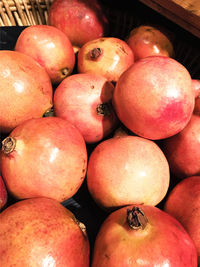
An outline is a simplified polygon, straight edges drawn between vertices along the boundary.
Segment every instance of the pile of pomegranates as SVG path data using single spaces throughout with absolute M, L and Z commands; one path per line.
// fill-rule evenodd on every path
M 54 0 L 48 12 L 48 25 L 33 25 L 21 30 L 13 50 L 0 50 L 0 136 L 1 140 L 0 161 L 0 267 L 18 266 L 101 267 L 135 267 L 139 266 L 166 267 L 197 267 L 200 262 L 200 101 L 200 81 L 198 77 L 193 77 L 187 68 L 176 59 L 173 38 L 164 28 L 150 25 L 143 25 L 132 27 L 124 38 L 113 36 L 109 30 L 109 20 L 100 1 L 94 0 Z

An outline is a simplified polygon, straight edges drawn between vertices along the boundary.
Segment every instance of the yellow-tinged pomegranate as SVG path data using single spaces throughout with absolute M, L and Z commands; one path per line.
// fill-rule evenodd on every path
M 170 177 L 169 172 L 169 166 L 166 158 L 160 148 L 153 141 L 137 136 L 122 135 L 119 137 L 114 137 L 106 140 L 98 144 L 92 152 L 89 159 L 87 173 L 87 183 L 90 194 L 100 207 L 107 210 L 112 210 L 119 207 L 133 203 L 138 204 L 157 205 L 165 196 L 168 190 Z
M 22 53 L 16 51 L 0 50 L 0 58 L 1 62 L 0 67 L 0 132 L 4 132 L 8 133 L 21 123 L 28 119 L 42 117 L 44 113 L 51 109 L 52 105 L 52 97 L 53 93 L 52 86 L 50 79 L 47 73 L 44 68 L 37 63 L 33 58 Z
M 116 82 L 124 71 L 128 69 L 134 62 L 134 55 L 131 49 L 126 42 L 118 38 L 110 37 L 105 37 L 103 38 L 99 38 L 86 43 L 81 48 L 78 53 L 78 61 L 77 65 L 79 73 L 94 73 L 99 74 L 105 77 L 109 81 Z

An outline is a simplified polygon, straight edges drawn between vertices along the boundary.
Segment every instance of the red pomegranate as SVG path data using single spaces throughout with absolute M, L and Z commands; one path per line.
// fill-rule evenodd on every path
M 171 170 L 175 175 L 177 177 L 182 179 L 186 177 L 196 175 L 200 175 L 200 116 L 192 115 L 191 119 L 184 129 L 182 131 L 175 135 L 162 141 L 162 149 L 164 153 L 167 158 Z
M 8 133 L 12 130 L 18 125 L 28 119 L 42 117 L 45 112 L 52 108 L 52 96 L 53 92 L 51 82 L 49 77 L 44 68 L 42 67 L 33 59 L 31 57 L 17 51 L 13 51 L 1 50 L 0 53 L 1 64 L 0 65 L 0 132 Z
M 108 210 L 112 210 L 121 206 L 135 203 L 138 204 L 157 205 L 165 196 L 168 190 L 169 184 L 169 168 L 168 163 L 161 149 L 152 141 L 141 137 L 125 135 L 123 136 L 111 138 L 103 141 L 97 145 L 90 155 L 87 172 L 87 183 L 89 192 L 98 205 L 104 209 Z
M 14 197 L 20 199 L 36 197 L 49 197 L 61 202 L 71 197 L 77 192 L 85 177 L 87 164 L 87 152 L 85 142 L 82 136 L 76 127 L 64 119 L 53 117 L 46 117 L 44 118 L 30 119 L 16 127 L 2 142 L 2 148 L 0 156 L 0 161 L 2 174 L 8 189 Z
M 97 38 L 105 36 L 108 32 L 108 28 L 109 24 L 107 19 L 101 6 L 98 0 L 54 0 L 50 8 L 48 15 L 48 24 L 56 27 L 62 31 L 67 35 L 74 46 L 80 47 L 87 42 Z
M 131 30 L 126 40 L 126 41 L 130 47 L 133 51 L 135 57 L 135 61 L 139 61 L 137 60 L 150 56 L 164 56 L 173 57 L 174 55 L 174 50 L 173 45 L 167 34 L 165 29 L 160 29 L 160 27 L 157 27 L 149 25 L 141 25 Z
M 6 187 L 4 182 L 1 176 L 0 177 L 0 211 L 4 208 L 5 208 L 6 205 L 8 200 L 8 196 Z
M 72 45 L 68 37 L 63 32 L 56 28 L 52 26 L 46 25 L 33 25 L 26 28 L 22 31 L 17 40 L 15 47 L 15 51 L 18 51 L 28 55 L 35 59 L 39 64 L 45 68 L 47 72 L 50 77 L 53 84 L 59 84 L 63 79 L 71 74 L 74 68 L 75 62 L 75 56 Z
M 108 216 L 103 223 L 99 231 L 95 242 L 92 262 L 91 267 L 130 267 L 153 266 L 166 266 L 197 267 L 197 253 L 192 239 L 182 226 L 176 219 L 165 212 L 153 206 L 141 205 L 124 207 L 115 211 Z
M 105 38 L 100 38 L 90 41 L 83 45 L 79 51 L 78 56 L 78 60 L 77 65 L 79 73 L 87 73 L 87 72 L 99 74 L 107 78 L 108 81 L 116 82 L 119 78 L 121 74 L 131 66 L 134 62 L 134 55 L 131 49 L 126 42 L 118 38 L 110 37 L 103 37 Z
M 193 240 L 197 250 L 198 256 L 198 264 L 200 264 L 200 176 L 192 176 L 186 178 L 180 182 L 170 191 L 165 203 L 164 210 L 171 215 L 177 219 L 183 226 L 189 234 Z
M 16 266 L 16 267 L 29 266 L 31 267 L 36 266 L 41 267 L 48 266 L 89 267 L 89 243 L 86 230 L 83 224 L 76 219 L 73 213 L 64 207 L 58 202 L 56 200 L 45 198 L 34 198 L 32 199 L 22 200 L 10 206 L 0 214 L 0 238 L 1 242 L 0 251 L 1 267 Z
M 182 130 L 186 126 L 190 119 L 194 108 L 194 93 L 191 84 L 191 76 L 184 66 L 172 58 L 159 56 L 152 56 L 140 60 L 135 63 L 127 70 L 120 77 L 115 88 L 113 98 L 113 104 L 118 117 L 124 125 L 136 134 L 143 137 L 154 140 L 163 139 L 174 135 Z
M 97 74 L 90 73 L 88 74 L 74 74 L 62 81 L 56 89 L 54 95 L 54 112 L 57 117 L 63 118 L 69 121 L 78 128 L 87 143 L 94 143 L 99 141 L 106 137 L 116 128 L 118 124 L 118 120 L 113 110 L 111 102 L 114 88 L 113 84 L 107 81 L 105 77 Z

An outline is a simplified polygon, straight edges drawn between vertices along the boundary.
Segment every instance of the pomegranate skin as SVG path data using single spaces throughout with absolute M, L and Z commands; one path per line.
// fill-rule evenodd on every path
M 118 117 L 124 125 L 136 134 L 143 137 L 154 140 L 163 139 L 174 135 L 183 129 L 189 121 L 193 112 L 194 106 L 194 92 L 191 83 L 191 76 L 184 66 L 172 58 L 159 56 L 152 56 L 140 60 L 135 63 L 126 71 L 122 74 L 116 85 L 113 97 L 113 104 Z
M 102 224 L 97 236 L 94 247 L 93 257 L 91 266 L 94 267 L 130 267 L 149 266 L 154 267 L 158 266 L 162 267 L 166 266 L 181 267 L 197 267 L 197 253 L 193 241 L 183 227 L 176 219 L 165 212 L 155 207 L 144 205 L 137 205 L 146 217 L 148 221 L 144 229 L 139 229 L 135 230 L 130 227 L 127 222 L 127 207 L 130 211 L 134 206 L 129 206 L 118 209 L 109 215 Z
M 161 30 L 155 27 L 148 25 L 142 25 L 136 28 L 135 28 L 130 32 L 128 37 L 126 41 L 130 47 L 133 51 L 135 59 L 135 61 L 137 61 L 142 58 L 144 58 L 150 56 L 164 56 L 173 57 L 174 55 L 174 51 L 172 42 L 170 40 L 163 30 Z
M 4 182 L 1 176 L 0 177 L 0 211 L 4 208 L 5 208 L 6 205 L 8 200 L 8 196 L 6 187 Z
M 75 0 L 55 0 L 52 4 L 49 11 L 48 20 L 48 24 L 56 27 L 65 33 L 68 37 L 74 46 L 80 47 L 87 42 L 97 38 L 102 37 L 107 34 L 108 30 L 108 21 L 98 1 L 94 0 L 81 0 L 83 1 Z
M 138 204 L 156 205 L 163 199 L 167 192 L 169 185 L 169 179 L 170 179 L 168 163 L 162 151 L 153 141 L 136 136 L 121 136 L 108 139 L 98 144 L 92 152 L 89 159 L 87 173 L 87 183 L 89 192 L 98 205 L 104 209 L 108 210 L 112 210 L 121 206 L 128 205 L 133 203 Z
M 28 55 L 35 59 L 39 64 L 45 68 L 53 84 L 57 84 L 61 82 L 64 78 L 68 76 L 72 73 L 75 63 L 75 56 L 72 45 L 69 39 L 63 32 L 56 28 L 52 26 L 46 25 L 32 25 L 32 26 L 25 28 L 21 33 L 18 38 L 15 46 L 15 50 Z
M 12 51 L 2 50 L 0 53 L 1 62 L 0 67 L 0 132 L 8 133 L 16 127 L 16 126 L 29 119 L 42 117 L 45 112 L 49 110 L 52 106 L 52 99 L 53 91 L 51 82 L 49 77 L 44 68 L 39 65 L 35 60 L 28 56 L 22 53 L 16 51 Z
M 195 98 L 199 96 L 200 96 L 200 80 L 196 79 L 192 79 L 192 85 L 194 90 L 195 96 Z
M 193 114 L 189 122 L 183 130 L 177 134 L 173 136 L 162 141 L 162 149 L 169 163 L 170 168 L 174 175 L 179 178 L 182 179 L 186 177 L 196 175 L 200 175 L 200 116 L 195 115 Z
M 69 121 L 79 129 L 84 138 L 86 143 L 93 143 L 97 142 L 101 140 L 107 136 L 115 129 L 118 124 L 118 119 L 110 103 L 112 99 L 114 88 L 113 84 L 107 81 L 106 78 L 100 75 L 89 73 L 91 74 L 76 74 L 72 75 L 64 80 L 56 89 L 54 95 L 54 112 L 57 117 L 63 118 Z
M 82 231 L 77 220 L 73 214 L 59 203 L 54 200 L 46 198 L 33 198 L 35 199 L 22 200 L 10 206 L 0 214 L 0 232 L 1 244 L 0 249 L 1 267 L 15 266 L 17 267 L 28 266 L 32 267 L 55 266 L 61 267 L 65 266 L 74 267 L 89 267 L 89 243 L 86 231 Z
M 200 207 L 200 176 L 192 176 L 186 178 L 178 183 L 170 192 L 165 202 L 164 209 L 165 211 L 177 219 L 183 226 L 189 234 L 193 240 L 197 250 L 198 258 L 198 264 L 200 264 Z
M 77 65 L 79 73 L 96 73 L 101 75 L 105 77 L 109 81 L 113 82 L 117 82 L 122 73 L 130 67 L 134 62 L 134 55 L 131 49 L 126 42 L 118 38 L 110 37 L 105 37 L 103 38 L 99 38 L 86 43 L 80 49 L 78 55 L 78 60 Z
M 6 153 L 6 149 L 10 145 L 3 144 L 0 156 L 2 175 L 9 191 L 10 191 L 15 198 L 22 199 L 36 197 L 47 197 L 55 199 L 60 202 L 64 201 L 74 195 L 78 190 L 84 180 L 87 166 L 87 153 L 85 141 L 79 131 L 70 123 L 64 119 L 53 117 L 44 117 L 46 118 L 31 119 L 21 124 L 12 131 L 8 138 L 15 138 L 15 146 L 13 152 L 12 150 Z M 7 140 L 7 138 L 2 141 Z
M 193 113 L 199 116 L 200 116 L 200 94 L 199 96 L 195 98 L 195 105 Z

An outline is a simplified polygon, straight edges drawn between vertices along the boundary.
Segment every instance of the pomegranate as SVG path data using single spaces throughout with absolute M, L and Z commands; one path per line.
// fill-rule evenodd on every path
M 155 207 L 146 205 L 133 205 L 121 208 L 111 213 L 104 221 L 99 231 L 95 242 L 92 262 L 91 267 L 121 267 L 158 266 L 162 267 L 166 266 L 197 267 L 197 253 L 192 239 L 182 226 L 176 219 L 165 212 Z
M 172 58 L 159 56 L 152 56 L 140 60 L 135 63 L 121 75 L 116 85 L 113 96 L 113 104 L 118 117 L 123 124 L 137 135 L 154 140 L 163 139 L 174 135 L 182 130 L 186 126 L 190 119 L 194 108 L 194 93 L 191 84 L 191 76 L 184 66 Z
M 118 120 L 114 112 L 111 104 L 114 87 L 112 83 L 108 82 L 105 77 L 96 74 L 90 73 L 92 74 L 75 74 L 68 77 L 63 81 L 59 85 L 56 89 L 54 95 L 54 112 L 57 117 L 63 118 L 69 121 L 79 129 L 84 138 L 86 143 L 94 143 L 99 141 L 108 136 L 117 126 Z
M 1 176 L 0 177 L 0 211 L 4 208 L 5 208 L 6 205 L 8 200 L 8 196 L 6 187 L 4 182 Z
M 160 29 L 160 27 L 148 25 L 141 25 L 131 30 L 126 40 L 126 41 L 130 47 L 133 51 L 135 57 L 135 61 L 139 61 L 137 60 L 150 56 L 162 56 L 173 57 L 174 55 L 174 50 L 173 45 L 167 34 L 165 29 Z
M 112 37 L 103 37 L 105 38 L 100 38 L 90 41 L 83 45 L 79 51 L 78 56 L 77 68 L 79 73 L 87 73 L 85 72 L 97 73 L 107 78 L 108 81 L 116 82 L 119 78 L 121 74 L 131 66 L 134 62 L 134 55 L 131 49 L 126 42 L 118 38 Z
M 16 199 L 22 199 L 36 197 L 49 197 L 61 202 L 71 197 L 77 192 L 85 177 L 87 164 L 87 152 L 85 142 L 77 128 L 67 121 L 63 119 L 54 117 L 43 117 L 45 118 L 30 119 L 16 127 L 2 142 L 2 148 L 0 156 L 0 161 L 2 174 L 8 189 Z
M 162 141 L 162 149 L 169 163 L 170 168 L 173 173 L 177 177 L 182 179 L 188 176 L 200 175 L 200 116 L 192 115 L 191 119 L 184 129 L 182 131 L 175 135 Z
M 76 219 L 73 213 L 64 207 L 58 202 L 56 200 L 45 198 L 34 198 L 30 199 L 22 200 L 10 206 L 0 214 L 0 238 L 1 242 L 0 251 L 1 267 L 15 266 L 18 267 L 27 266 L 34 267 L 36 266 L 41 267 L 48 266 L 89 267 L 89 244 L 86 229 L 83 224 Z
M 193 240 L 197 250 L 198 256 L 198 263 L 200 266 L 200 176 L 192 176 L 186 178 L 177 184 L 169 193 L 168 197 L 165 202 L 164 210 L 168 213 L 176 218 L 183 226 L 187 231 Z
M 192 79 L 192 85 L 195 93 L 195 97 L 199 97 L 198 96 L 200 97 L 200 80 L 196 79 Z
M 64 32 L 69 38 L 72 43 L 74 47 L 80 47 L 87 42 L 100 37 L 104 36 L 108 33 L 108 29 L 109 25 L 108 20 L 105 15 L 103 9 L 98 0 L 54 0 L 50 8 L 48 15 L 48 24 L 54 26 Z
M 21 52 L 30 56 L 36 60 L 39 64 L 45 68 L 47 72 L 50 77 L 53 84 L 60 83 L 63 79 L 71 74 L 75 64 L 75 56 L 72 45 L 69 39 L 63 32 L 56 28 L 52 26 L 44 25 L 32 25 L 32 26 L 25 28 L 21 33 L 16 41 L 15 50 Z
M 0 132 L 8 133 L 12 130 L 18 125 L 28 119 L 42 117 L 45 112 L 52 108 L 52 95 L 53 94 L 52 85 L 49 77 L 47 73 L 43 67 L 42 67 L 33 59 L 31 57 L 19 52 L 15 51 L 1 50 L 0 53 L 1 62 L 0 67 Z
M 123 135 L 119 138 L 115 137 L 103 141 L 96 146 L 90 155 L 88 164 L 87 175 L 87 183 L 89 192 L 98 205 L 104 209 L 108 210 L 112 210 L 121 206 L 135 203 L 138 204 L 157 205 L 165 196 L 168 190 L 169 184 L 169 168 L 168 163 L 162 151 L 153 141 L 136 136 Z
M 195 98 L 195 103 L 194 112 L 193 110 L 194 114 L 195 114 L 200 116 L 200 94 L 199 96 Z

